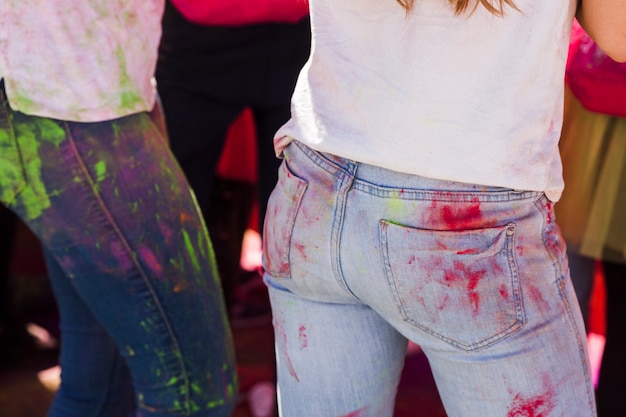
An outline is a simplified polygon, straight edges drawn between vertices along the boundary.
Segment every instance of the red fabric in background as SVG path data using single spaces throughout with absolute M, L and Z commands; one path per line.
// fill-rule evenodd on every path
M 601 263 L 596 263 L 596 270 L 589 308 L 589 332 L 601 335 L 606 335 L 606 328 L 605 317 L 606 313 L 605 298 L 606 297 L 603 274 Z
M 172 0 L 172 3 L 185 18 L 197 24 L 220 26 L 237 26 L 253 24 L 273 22 L 296 23 L 308 14 L 308 0 L 271 0 L 267 1 L 255 0 Z
M 217 175 L 226 179 L 239 180 L 253 183 L 257 183 L 257 167 L 256 130 L 250 109 L 245 109 L 242 113 L 230 127 L 221 157 L 217 167 Z
M 258 173 L 257 142 L 255 126 L 251 111 L 247 107 L 231 126 L 227 134 L 227 138 L 216 171 L 219 177 L 226 179 L 242 181 L 256 184 Z M 258 203 L 253 206 L 251 217 L 249 223 L 249 228 L 259 231 L 259 220 Z

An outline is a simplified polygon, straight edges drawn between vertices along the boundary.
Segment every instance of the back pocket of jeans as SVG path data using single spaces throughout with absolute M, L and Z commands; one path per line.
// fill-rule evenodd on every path
M 405 321 L 463 350 L 474 350 L 494 343 L 522 327 L 524 320 L 514 253 L 515 225 L 473 230 L 451 231 L 424 230 L 396 224 L 381 219 L 380 226 L 382 248 L 386 274 L 397 308 Z
M 263 266 L 267 274 L 275 278 L 287 278 L 291 277 L 290 260 L 290 251 L 291 237 L 297 214 L 303 196 L 308 184 L 305 180 L 299 178 L 289 171 L 286 160 L 282 162 L 279 172 L 278 182 L 269 199 L 265 219 L 263 238 Z
M 15 200 L 16 196 L 25 188 L 26 184 L 25 176 L 20 154 L 13 132 L 7 128 L 0 128 L 0 201 L 6 205 L 11 206 Z

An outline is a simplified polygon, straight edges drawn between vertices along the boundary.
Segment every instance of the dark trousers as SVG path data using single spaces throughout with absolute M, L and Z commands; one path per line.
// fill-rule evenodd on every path
M 0 203 L 0 348 L 7 343 L 8 343 L 12 333 L 9 327 L 13 325 L 15 321 L 13 317 L 12 302 L 12 287 L 9 275 L 9 269 L 13 246 L 13 239 L 18 217 Z
M 263 24 L 240 27 L 215 27 L 193 24 L 187 21 L 167 2 L 163 20 L 163 33 L 156 72 L 157 83 L 166 118 L 171 148 L 195 193 L 212 238 L 227 300 L 232 298 L 238 276 L 241 242 L 254 199 L 258 197 L 260 226 L 261 231 L 268 198 L 275 185 L 280 161 L 276 158 L 273 147 L 273 135 L 290 118 L 290 100 L 299 71 L 308 57 L 310 45 L 310 27 L 308 18 L 296 24 Z M 250 185 L 227 181 L 216 182 L 215 171 L 223 149 L 228 128 L 246 107 L 251 108 L 256 128 L 258 163 L 257 196 Z
M 598 417 L 621 417 L 626 416 L 626 403 L 623 396 L 626 391 L 626 362 L 623 355 L 626 350 L 626 305 L 624 299 L 626 295 L 626 264 L 603 262 L 604 273 L 606 288 L 606 341 L 599 378 L 597 393 Z

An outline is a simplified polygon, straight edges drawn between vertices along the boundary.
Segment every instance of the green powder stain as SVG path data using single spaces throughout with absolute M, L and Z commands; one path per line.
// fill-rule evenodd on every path
M 96 180 L 97 182 L 101 182 L 105 177 L 107 172 L 106 163 L 105 161 L 99 161 L 94 165 L 94 169 L 96 174 Z
M 404 201 L 401 197 L 401 195 L 399 195 L 394 198 L 388 201 L 388 205 L 390 209 L 397 213 L 401 212 L 406 206 Z
M 0 130 L 0 150 L 2 157 L 0 160 L 0 200 L 6 203 L 12 203 L 18 190 L 25 185 L 19 154 L 12 135 L 6 130 Z
M 199 412 L 200 410 L 200 408 L 194 401 L 190 400 L 190 411 L 194 412 Z
M 169 264 L 173 266 L 175 269 L 180 270 L 179 272 L 183 273 L 184 271 L 184 263 L 176 259 L 173 259 L 173 258 L 169 260 Z
M 171 386 L 175 385 L 178 381 L 179 380 L 175 377 L 173 377 L 168 381 L 167 386 Z
M 212 243 L 208 235 L 205 235 L 208 248 L 209 261 L 214 282 L 221 285 L 220 276 L 218 270 L 216 257 L 213 248 Z
M 38 118 L 35 122 L 36 127 L 37 127 L 42 141 L 54 144 L 58 148 L 63 141 L 64 141 L 66 137 L 66 133 L 64 129 L 60 127 L 57 123 L 49 119 L 42 118 Z
M 121 95 L 121 104 L 122 108 L 132 110 L 136 108 L 142 101 L 141 97 L 133 90 L 134 83 L 131 80 L 127 72 L 127 64 L 123 49 L 119 44 L 116 49 L 116 54 L 119 64 L 120 82 L 119 86 L 122 92 Z
M 201 269 L 195 250 L 193 246 L 190 238 L 188 234 L 184 229 L 183 231 L 183 236 L 186 248 L 192 263 L 197 272 L 201 272 Z
M 200 252 L 202 258 L 206 258 L 207 256 L 206 252 L 205 243 L 207 240 L 206 235 L 201 229 L 197 234 L 197 245 Z
M 34 118 L 28 123 L 15 123 L 16 138 L 21 154 L 21 163 L 23 167 L 23 171 L 28 183 L 20 195 L 25 211 L 26 220 L 31 220 L 40 216 L 43 211 L 50 207 L 50 196 L 47 191 L 42 176 L 42 162 L 40 154 L 40 148 L 43 143 L 52 143 L 58 148 L 66 136 L 64 130 L 52 120 L 40 118 Z M 14 181 L 17 179 L 3 176 L 2 182 Z M 1 136 L 0 141 L 7 140 L 7 136 Z M 57 195 L 61 192 L 56 191 Z
M 230 399 L 234 397 L 235 391 L 233 384 L 228 384 L 227 392 Z
M 213 408 L 224 405 L 224 402 L 226 402 L 223 399 L 219 400 L 210 402 L 207 404 L 207 408 Z
M 12 97 L 11 104 L 13 109 L 18 110 L 22 112 L 27 114 L 32 113 L 36 106 L 35 104 L 27 95 L 14 85 L 10 85 L 11 92 Z M 8 82 L 9 85 L 13 83 Z
M 38 139 L 36 130 L 34 124 L 21 124 L 16 127 L 17 138 L 22 155 L 22 161 L 25 173 L 28 180 L 28 185 L 23 191 L 20 196 L 23 201 L 26 212 L 25 215 L 27 220 L 31 220 L 39 217 L 46 208 L 50 207 L 50 203 L 42 176 L 42 162 L 39 155 L 39 148 L 41 143 Z
M 200 393 L 202 393 L 202 390 L 200 386 L 196 383 L 192 383 L 191 386 L 192 391 L 199 394 Z

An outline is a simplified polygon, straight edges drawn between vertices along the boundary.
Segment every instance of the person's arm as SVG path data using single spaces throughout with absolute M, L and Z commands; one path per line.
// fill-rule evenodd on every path
M 626 0 L 579 0 L 576 16 L 580 24 L 601 49 L 614 60 L 620 62 L 626 62 Z

